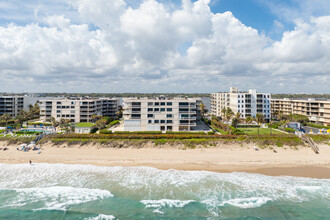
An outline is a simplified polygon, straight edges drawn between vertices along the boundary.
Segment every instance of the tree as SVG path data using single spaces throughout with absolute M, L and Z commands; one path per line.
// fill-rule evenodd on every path
M 221 114 L 223 118 L 225 118 L 226 112 L 226 108 L 224 106 L 221 110 L 221 113 L 223 114 Z
M 284 128 L 286 124 L 290 122 L 288 121 L 290 120 L 284 119 L 280 121 L 282 122 L 281 123 Z
M 7 113 L 2 115 L 1 116 L 1 121 L 4 121 L 5 123 L 6 128 L 8 124 L 8 122 L 12 117 L 8 114 Z
M 234 114 L 234 113 L 231 109 L 230 107 L 227 107 L 226 111 L 226 115 L 225 115 L 227 123 L 228 122 L 229 122 L 232 117 Z
M 255 119 L 256 123 L 257 121 L 258 127 L 258 134 L 259 136 L 259 131 L 260 125 L 264 120 L 264 116 L 261 114 L 257 113 Z
M 95 126 L 96 124 L 96 127 L 100 130 L 106 127 L 107 124 L 106 119 L 101 119 L 97 121 L 96 120 Z
M 233 127 L 237 128 L 237 125 L 239 121 L 239 118 L 238 120 L 235 116 L 235 118 L 233 118 L 231 125 Z
M 118 107 L 118 111 L 116 112 L 118 120 L 119 119 L 123 117 L 123 108 L 120 104 Z
M 251 124 L 253 120 L 254 119 L 250 116 L 247 116 L 245 120 L 247 124 Z
M 55 120 L 54 116 L 53 118 L 52 116 L 50 120 L 52 124 L 52 128 L 53 127 L 56 129 L 57 126 L 59 126 L 59 122 Z
M 272 127 L 274 122 L 270 120 L 269 125 L 270 131 L 270 135 L 272 135 Z
M 102 116 L 100 115 L 92 115 L 91 118 L 93 122 L 94 120 L 94 122 L 102 118 Z
M 200 104 L 201 114 L 201 118 L 203 119 L 208 110 L 207 111 L 206 107 L 203 102 Z

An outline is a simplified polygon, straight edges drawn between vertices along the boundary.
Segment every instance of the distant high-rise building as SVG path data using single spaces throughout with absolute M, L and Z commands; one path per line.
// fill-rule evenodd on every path
M 211 115 L 219 117 L 224 117 L 222 109 L 230 107 L 235 114 L 240 112 L 241 118 L 245 118 L 248 116 L 255 117 L 257 113 L 262 114 L 267 122 L 271 119 L 271 93 L 257 93 L 257 90 L 251 89 L 247 92 L 240 91 L 235 87 L 230 87 L 230 92 L 226 92 L 214 93 L 211 94 Z

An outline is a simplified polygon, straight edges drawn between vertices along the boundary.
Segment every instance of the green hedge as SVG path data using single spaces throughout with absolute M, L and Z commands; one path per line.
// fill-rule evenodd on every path
M 101 129 L 99 133 L 102 134 L 112 134 L 112 131 L 111 130 L 103 129 L 102 130 Z
M 284 130 L 289 133 L 294 133 L 296 131 L 293 129 L 289 128 L 285 128 Z
M 127 131 L 114 131 L 114 134 L 162 134 L 162 131 L 131 131 L 133 132 Z
M 209 135 L 214 135 L 216 133 L 214 131 L 210 131 L 206 133 Z
M 43 122 L 28 122 L 27 125 L 39 125 L 48 126 L 52 126 L 52 124 L 51 123 Z
M 115 120 L 109 123 L 111 125 L 115 125 L 119 123 L 121 121 L 117 120 Z
M 259 125 L 255 125 L 251 124 L 253 125 L 249 124 L 245 124 L 247 125 L 241 124 L 237 124 L 237 128 L 256 128 L 261 126 Z
M 14 133 L 19 134 L 35 134 L 37 135 L 43 132 L 35 131 L 17 131 Z
M 326 126 L 313 123 L 307 123 L 307 126 L 313 127 L 321 129 L 323 128 L 326 129 L 330 129 L 330 126 Z
M 205 132 L 199 132 L 185 131 L 166 131 L 166 134 L 196 134 L 205 135 Z

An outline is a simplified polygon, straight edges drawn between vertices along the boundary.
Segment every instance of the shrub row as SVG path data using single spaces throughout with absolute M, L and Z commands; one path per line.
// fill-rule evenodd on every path
M 296 131 L 294 129 L 290 128 L 284 128 L 285 131 L 289 133 L 294 133 Z
M 261 127 L 259 125 L 249 124 L 237 124 L 237 128 L 254 128 Z
M 39 125 L 48 126 L 52 126 L 52 124 L 51 123 L 43 122 L 28 122 L 27 125 Z
M 16 131 L 16 134 L 35 134 L 37 135 L 43 132 L 38 131 Z
M 189 131 L 191 132 L 187 131 L 166 131 L 166 134 L 196 134 L 205 135 L 205 132 L 193 132 Z
M 313 123 L 307 123 L 307 126 L 313 127 L 321 129 L 323 128 L 326 129 L 330 129 L 330 126 L 326 126 Z

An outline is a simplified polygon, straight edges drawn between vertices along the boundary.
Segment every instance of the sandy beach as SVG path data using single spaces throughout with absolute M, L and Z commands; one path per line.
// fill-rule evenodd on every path
M 148 146 L 141 148 L 127 147 L 129 148 L 106 148 L 99 144 L 77 145 L 67 146 L 66 144 L 57 146 L 47 143 L 42 146 L 42 153 L 38 155 L 36 151 L 22 152 L 16 150 L 16 145 L 8 146 L 9 150 L 5 151 L 0 151 L 0 163 L 9 163 L 13 164 L 26 163 L 30 160 L 34 163 L 53 163 L 76 164 L 88 164 L 100 166 L 147 166 L 162 169 L 197 170 L 203 170 L 219 172 L 241 172 L 258 173 L 275 176 L 285 175 L 318 178 L 330 178 L 330 145 L 319 145 L 320 150 L 320 154 L 316 154 L 309 148 L 305 147 L 301 147 L 297 150 L 286 148 L 276 148 L 277 154 L 270 149 L 259 149 L 259 151 L 255 151 L 252 145 L 245 145 L 242 147 L 238 145 L 226 145 L 214 147 L 190 149 L 185 150 L 167 146 L 166 145 L 155 147 Z M 6 144 L 0 143 L 1 147 Z

